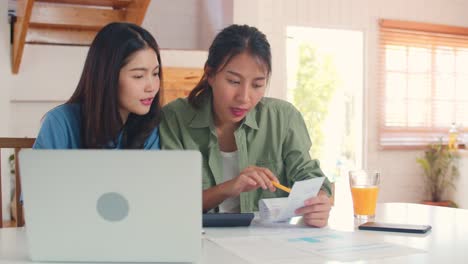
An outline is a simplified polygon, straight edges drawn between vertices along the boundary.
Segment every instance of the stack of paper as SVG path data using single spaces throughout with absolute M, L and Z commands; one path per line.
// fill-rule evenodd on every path
M 319 177 L 317 178 L 295 182 L 292 188 L 290 195 L 286 198 L 281 198 L 261 199 L 259 202 L 259 213 L 262 221 L 267 222 L 277 222 L 288 221 L 292 217 L 296 216 L 294 212 L 295 210 L 304 206 L 304 201 L 317 195 L 322 185 L 325 178 L 323 177 Z
M 239 257 L 249 263 L 262 264 L 281 264 L 285 263 L 292 264 L 328 263 L 330 260 L 334 261 L 347 262 L 351 261 L 378 262 L 370 260 L 397 257 L 413 254 L 424 253 L 424 250 L 417 249 L 387 242 L 377 237 L 370 237 L 365 234 L 358 232 L 351 233 L 322 229 L 303 228 L 298 230 L 282 229 L 283 233 L 278 233 L 277 230 L 271 229 L 272 234 L 254 235 L 235 237 L 226 237 L 220 238 L 212 237 L 208 237 L 209 240 L 231 252 Z M 383 260 L 380 262 L 391 263 L 400 263 L 397 261 L 393 260 Z

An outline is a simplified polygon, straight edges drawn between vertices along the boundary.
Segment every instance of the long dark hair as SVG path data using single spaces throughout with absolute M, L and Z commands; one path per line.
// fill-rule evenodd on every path
M 120 69 L 126 65 L 131 55 L 136 52 L 148 48 L 154 49 L 160 66 L 159 76 L 162 84 L 162 67 L 158 44 L 149 32 L 139 26 L 128 23 L 110 23 L 100 30 L 90 46 L 81 77 L 76 89 L 71 97 L 66 103 L 78 103 L 81 107 L 81 148 L 101 148 L 112 147 L 121 131 L 123 132 L 121 144 L 122 148 L 142 148 L 147 138 L 159 123 L 160 115 L 160 92 L 157 93 L 148 113 L 142 116 L 130 113 L 124 127 L 119 111 L 118 90 Z
M 265 65 L 267 67 L 268 75 L 270 75 L 272 70 L 271 61 L 271 52 L 269 43 L 265 35 L 256 28 L 246 25 L 236 25 L 234 24 L 223 29 L 215 38 L 209 49 L 208 59 L 207 60 L 204 67 L 204 73 L 198 84 L 195 87 L 190 93 L 188 97 L 189 102 L 194 108 L 199 108 L 203 102 L 204 98 L 211 94 L 211 88 L 208 82 L 208 78 L 214 75 L 223 69 L 233 57 L 243 52 L 247 52 L 261 60 Z

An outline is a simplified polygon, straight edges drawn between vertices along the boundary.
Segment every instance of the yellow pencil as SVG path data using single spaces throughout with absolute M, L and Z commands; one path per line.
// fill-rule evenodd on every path
M 272 182 L 272 183 L 275 187 L 280 189 L 286 192 L 290 193 L 291 191 L 291 189 L 280 184 L 280 183 L 273 181 Z

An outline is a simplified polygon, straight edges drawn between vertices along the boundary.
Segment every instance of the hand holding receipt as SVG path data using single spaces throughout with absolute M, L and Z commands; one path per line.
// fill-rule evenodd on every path
M 279 222 L 286 221 L 292 217 L 296 216 L 295 211 L 304 206 L 304 201 L 309 198 L 317 195 L 321 187 L 325 177 L 320 177 L 296 182 L 291 190 L 273 181 L 274 186 L 287 192 L 290 190 L 290 194 L 288 197 L 267 199 L 263 199 L 259 201 L 259 212 L 262 220 L 268 222 Z

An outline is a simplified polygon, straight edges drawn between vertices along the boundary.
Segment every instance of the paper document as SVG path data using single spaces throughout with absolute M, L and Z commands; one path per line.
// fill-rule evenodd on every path
M 243 259 L 255 264 L 281 264 L 286 263 L 290 264 L 323 263 L 328 260 L 343 261 L 352 261 L 367 260 L 402 256 L 413 254 L 424 253 L 425 251 L 395 244 L 386 242 L 379 239 L 370 238 L 358 233 L 351 233 L 320 229 L 319 232 L 309 232 L 303 229 L 301 234 L 294 232 L 288 235 L 271 235 L 239 237 L 219 238 L 207 238 L 210 240 Z
M 295 216 L 295 210 L 299 208 L 304 206 L 304 201 L 309 198 L 317 196 L 325 178 L 323 177 L 319 177 L 311 179 L 302 181 L 297 181 L 293 186 L 290 195 L 287 197 L 281 198 L 261 199 L 259 202 L 259 213 L 262 221 L 269 222 L 277 222 L 286 221 Z

